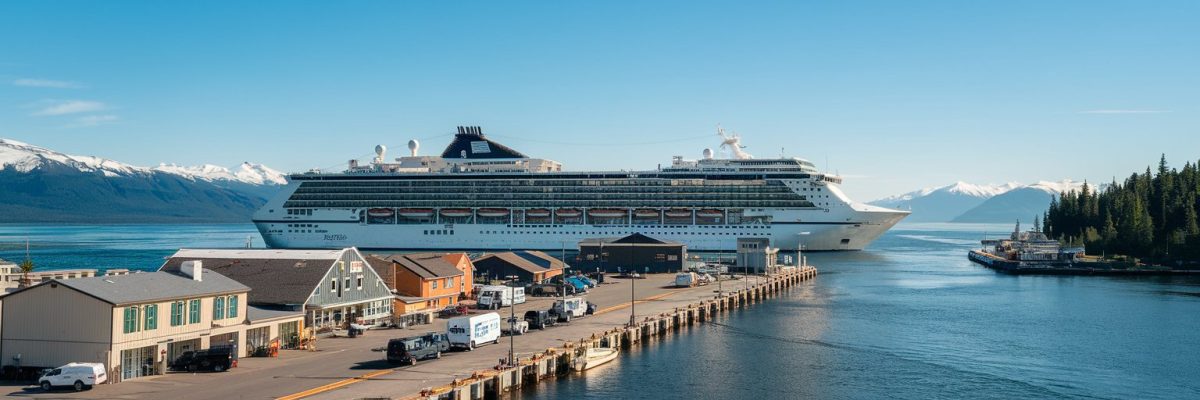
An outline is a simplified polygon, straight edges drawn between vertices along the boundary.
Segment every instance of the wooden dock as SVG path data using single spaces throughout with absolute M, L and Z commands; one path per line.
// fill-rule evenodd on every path
M 655 338 L 665 337 L 674 330 L 713 321 L 718 315 L 746 308 L 775 296 L 803 282 L 816 278 L 817 270 L 813 267 L 807 266 L 773 275 L 761 277 L 762 282 L 716 295 L 712 299 L 690 304 L 659 315 L 645 317 L 631 326 L 619 327 L 595 333 L 557 348 L 552 348 L 531 357 L 520 359 L 517 366 L 492 370 L 476 371 L 467 378 L 459 379 L 405 398 L 428 400 L 464 400 L 493 399 L 505 393 L 546 380 L 565 376 L 571 372 L 574 360 L 585 356 L 587 347 L 611 347 L 621 349 Z

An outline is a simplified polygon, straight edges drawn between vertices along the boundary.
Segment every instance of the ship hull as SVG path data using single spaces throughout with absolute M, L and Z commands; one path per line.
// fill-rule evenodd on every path
M 366 224 L 355 221 L 305 221 L 303 229 L 288 228 L 289 221 L 259 220 L 255 222 L 267 245 L 273 248 L 328 248 L 357 247 L 367 249 L 408 250 L 505 250 L 516 249 L 545 250 L 574 249 L 582 239 L 602 237 L 616 237 L 639 233 L 664 240 L 685 243 L 690 251 L 734 252 L 738 238 L 766 237 L 771 239 L 772 246 L 784 249 L 826 250 L 861 250 L 902 219 L 908 213 L 858 212 L 839 221 L 796 218 L 797 222 L 777 222 L 754 225 L 548 225 L 474 224 Z M 815 210 L 806 213 L 828 217 L 826 212 Z

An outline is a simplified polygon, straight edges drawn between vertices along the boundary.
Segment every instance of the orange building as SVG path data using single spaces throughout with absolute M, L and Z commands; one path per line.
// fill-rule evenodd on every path
M 417 253 L 413 254 L 373 255 L 368 258 L 370 264 L 385 281 L 395 296 L 393 300 L 393 312 L 395 316 L 410 323 L 427 322 L 428 314 L 450 305 L 458 304 L 464 293 L 469 293 L 473 288 L 472 275 L 473 265 L 465 253 Z M 420 318 L 411 317 L 419 314 L 426 314 Z

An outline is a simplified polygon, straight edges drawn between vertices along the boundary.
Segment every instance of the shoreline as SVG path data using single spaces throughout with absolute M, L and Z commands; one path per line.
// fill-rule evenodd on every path
M 1084 268 L 1077 265 L 1093 263 L 1078 263 L 1073 266 L 1023 266 L 1018 262 L 1001 259 L 984 253 L 978 250 L 971 250 L 968 254 L 968 259 L 985 267 L 1004 274 L 1015 275 L 1056 275 L 1079 276 L 1200 276 L 1200 270 L 1148 269 L 1113 269 L 1109 263 L 1094 263 L 1105 267 L 1101 268 L 1092 267 Z

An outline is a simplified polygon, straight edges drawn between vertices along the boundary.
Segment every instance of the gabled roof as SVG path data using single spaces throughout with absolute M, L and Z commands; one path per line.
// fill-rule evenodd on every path
M 498 159 L 527 158 L 527 156 L 515 150 L 484 137 L 482 130 L 478 127 L 464 127 L 460 126 L 454 139 L 442 153 L 441 158 L 460 159 L 464 158 L 471 159 Z
M 580 242 L 581 245 L 597 245 L 601 243 L 608 245 L 613 244 L 620 245 L 624 244 L 629 245 L 654 245 L 677 246 L 683 246 L 678 242 L 666 241 L 650 237 L 640 233 L 634 233 L 627 236 L 619 238 L 595 238 L 585 239 Z
M 335 250 L 286 250 L 264 249 L 228 249 L 200 250 L 182 249 L 164 263 L 160 271 L 178 270 L 184 261 L 196 260 L 201 261 L 203 268 L 208 269 L 249 286 L 252 290 L 249 299 L 249 304 L 290 305 L 298 305 L 305 304 L 315 288 L 322 283 L 325 275 L 347 249 Z
M 389 290 L 395 291 L 395 268 L 392 261 L 384 260 L 375 255 L 366 255 L 365 259 L 369 265 L 383 281 Z
M 197 281 L 187 276 L 172 272 L 160 272 L 138 273 L 115 276 L 104 276 L 46 281 L 33 287 L 54 283 L 74 289 L 108 303 L 115 305 L 135 304 L 207 296 L 248 292 L 250 288 L 238 282 L 204 268 L 201 273 L 201 280 Z
M 559 270 L 563 268 L 564 262 L 539 251 L 515 251 L 489 254 L 475 261 L 476 264 L 486 263 L 490 260 L 497 260 L 532 273 L 537 273 L 552 270 Z
M 459 270 L 454 264 L 444 258 L 446 254 L 440 253 L 418 253 L 414 254 L 395 254 L 378 257 L 383 260 L 393 262 L 397 265 L 410 271 L 423 279 L 428 279 L 450 277 L 464 275 L 463 271 Z

